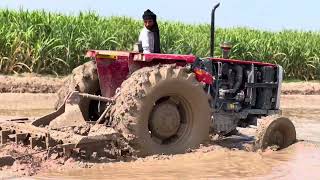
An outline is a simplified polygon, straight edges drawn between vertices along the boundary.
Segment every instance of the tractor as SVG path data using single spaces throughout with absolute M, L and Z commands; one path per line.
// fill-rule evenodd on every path
M 133 51 L 89 50 L 86 55 L 90 61 L 76 68 L 66 81 L 66 85 L 59 90 L 59 100 L 57 104 L 57 110 L 38 119 L 22 122 L 8 121 L 0 124 L 1 136 L 1 144 L 12 140 L 46 148 L 58 146 L 63 148 L 64 153 L 69 153 L 75 148 L 89 149 L 93 151 L 98 150 L 106 140 L 103 131 L 91 132 L 97 126 L 110 128 L 121 135 L 141 156 L 156 154 L 170 154 L 183 153 L 191 148 L 195 148 L 208 139 L 210 134 L 217 134 L 221 136 L 232 135 L 238 126 L 257 125 L 257 120 L 261 121 L 258 128 L 255 146 L 262 149 L 275 145 L 279 148 L 284 148 L 296 142 L 296 132 L 293 124 L 287 117 L 281 117 L 280 102 L 281 85 L 283 78 L 283 68 L 279 65 L 260 62 L 229 59 L 228 54 L 231 48 L 227 42 L 222 45 L 223 57 L 219 58 L 214 57 L 214 15 L 219 3 L 212 9 L 210 57 L 201 58 L 191 54 L 144 54 L 137 49 Z M 80 131 L 84 129 L 82 133 L 74 132 L 75 127 Z

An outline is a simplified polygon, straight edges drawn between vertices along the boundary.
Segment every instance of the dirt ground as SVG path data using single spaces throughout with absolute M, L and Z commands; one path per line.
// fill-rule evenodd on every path
M 42 76 L 34 74 L 23 74 L 19 75 L 11 76 L 0 75 L 0 93 L 56 93 L 60 88 L 63 84 L 65 77 Z M 312 95 L 320 95 L 320 81 L 305 82 L 301 81 L 302 82 L 287 82 L 283 83 L 282 88 L 282 93 L 287 95 L 291 94 Z
M 63 78 L 59 78 L 50 76 L 42 76 L 34 74 L 19 74 L 21 75 L 16 75 L 10 76 L 0 75 L 0 93 L 54 93 L 58 91 L 62 84 L 63 80 Z
M 186 154 L 182 155 L 166 156 L 161 155 L 144 158 L 137 158 L 133 157 L 125 159 L 121 158 L 109 159 L 105 158 L 92 161 L 87 161 L 74 157 L 69 158 L 65 157 L 60 157 L 55 153 L 48 155 L 48 153 L 40 149 L 31 149 L 25 146 L 10 144 L 0 146 L 0 178 L 9 178 L 25 176 L 31 176 L 40 174 L 40 179 L 54 175 L 52 179 L 60 177 L 60 173 L 56 176 L 58 172 L 62 172 L 68 169 L 68 174 L 81 179 L 88 179 L 86 178 L 80 178 L 79 174 L 86 174 L 91 178 L 99 177 L 95 175 L 90 176 L 90 174 L 101 174 L 104 168 L 115 169 L 114 176 L 127 178 L 131 176 L 121 176 L 124 172 L 119 168 L 127 168 L 127 173 L 137 174 L 135 170 L 128 170 L 133 167 L 144 169 L 145 166 L 150 166 L 154 165 L 159 166 L 158 170 L 168 174 L 167 179 L 171 175 L 175 176 L 181 171 L 170 166 L 172 170 L 165 168 L 168 164 L 177 161 L 182 163 L 179 167 L 186 162 L 197 164 L 196 159 L 203 159 L 198 163 L 206 163 L 213 158 L 220 156 L 235 157 L 234 161 L 226 162 L 225 172 L 221 172 L 222 178 L 233 172 L 228 170 L 227 166 L 232 166 L 235 171 L 240 171 L 237 167 L 249 158 L 251 162 L 257 162 L 252 164 L 244 164 L 250 168 L 257 168 L 260 173 L 266 173 L 270 171 L 270 162 L 272 165 L 273 160 L 261 164 L 261 152 L 252 152 L 253 148 L 253 141 L 252 137 L 255 132 L 255 128 L 243 129 L 239 128 L 240 135 L 230 139 L 221 140 L 214 136 L 206 143 L 196 150 L 191 150 Z M 43 77 L 28 74 L 19 77 L 9 76 L 0 76 L 0 121 L 7 118 L 24 116 L 31 117 L 38 117 L 52 111 L 57 97 L 56 92 L 62 86 L 63 78 Z M 314 82 L 296 82 L 292 83 L 284 83 L 281 100 L 282 108 L 286 109 L 284 114 L 292 117 L 296 124 L 299 131 L 304 132 L 305 130 L 306 121 L 302 118 L 306 114 L 314 120 L 320 120 L 320 83 Z M 318 140 L 315 134 L 300 133 L 298 139 Z M 1 166 L 1 157 L 8 157 L 14 160 L 13 165 L 7 165 Z M 309 111 L 300 112 L 295 109 L 309 109 Z M 299 148 L 302 146 L 299 142 L 294 148 Z M 198 169 L 200 173 L 208 168 L 203 167 L 203 169 Z M 93 171 L 83 171 L 83 169 L 96 169 Z M 182 171 L 181 173 L 188 173 L 193 174 L 193 172 L 187 171 Z M 190 176 L 190 178 L 196 178 L 200 176 Z M 314 139 L 307 139 L 310 135 Z M 268 151 L 262 154 L 268 155 Z M 148 169 L 155 172 L 155 169 Z M 312 129 L 317 133 L 317 129 Z M 203 164 L 198 164 L 200 168 Z M 62 177 L 67 177 L 65 173 Z M 243 169 L 245 172 L 250 170 Z M 123 161 L 131 161 L 126 163 Z M 242 178 L 241 174 L 237 174 Z M 200 177 L 208 177 L 204 175 Z M 315 165 L 320 167 L 320 164 Z M 302 114 L 300 118 L 299 114 Z

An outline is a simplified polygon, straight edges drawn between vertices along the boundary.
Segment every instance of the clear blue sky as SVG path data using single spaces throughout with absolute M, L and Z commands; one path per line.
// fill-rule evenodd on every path
M 145 9 L 149 8 L 155 12 L 161 20 L 167 20 L 179 21 L 187 23 L 210 23 L 210 13 L 212 6 L 219 0 L 129 0 L 0 0 L 0 8 L 18 9 L 22 7 L 25 9 L 44 9 L 49 11 L 66 13 L 67 14 L 75 14 L 80 11 L 92 10 L 104 16 L 119 15 L 124 15 L 139 19 Z M 251 27 L 259 29 L 272 30 L 292 29 L 320 31 L 320 0 L 257 0 L 220 0 L 221 6 L 217 11 L 216 22 L 218 27 L 227 27 L 242 26 Z

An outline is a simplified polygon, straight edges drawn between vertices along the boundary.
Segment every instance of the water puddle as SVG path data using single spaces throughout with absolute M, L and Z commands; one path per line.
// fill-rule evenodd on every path
M 297 143 L 290 147 L 281 151 L 260 153 L 226 149 L 226 148 L 219 147 L 211 151 L 202 151 L 186 154 L 171 156 L 149 157 L 132 162 L 122 162 L 96 165 L 90 169 L 70 169 L 63 172 L 51 172 L 38 175 L 36 179 L 132 179 L 206 179 L 210 178 L 235 179 L 310 179 L 316 179 L 320 177 L 320 109 L 309 109 L 305 110 L 297 109 L 285 109 L 282 114 L 293 120 L 297 129 L 298 139 L 307 141 Z
M 49 113 L 53 112 L 55 110 L 51 109 L 34 109 L 22 110 L 4 109 L 0 109 L 0 117 L 2 116 L 4 120 L 5 118 L 6 117 L 40 117 Z M 0 119 L 2 119 L 1 117 Z
M 37 179 L 126 179 L 199 179 L 218 178 L 237 179 L 241 178 L 264 179 L 269 179 L 282 178 L 287 179 L 298 178 L 315 179 L 319 177 L 320 161 L 320 149 L 317 145 L 306 143 L 298 143 L 283 151 L 265 153 L 261 154 L 257 153 L 240 151 L 229 151 L 220 149 L 205 153 L 203 152 L 179 155 L 162 159 L 152 158 L 126 163 L 116 163 L 101 165 L 97 165 L 93 168 L 89 169 L 75 170 L 68 170 L 64 172 L 51 172 L 37 176 Z
M 297 132 L 297 138 L 302 141 L 286 149 L 276 152 L 267 152 L 261 153 L 238 150 L 233 150 L 215 145 L 210 150 L 202 149 L 196 152 L 185 154 L 170 156 L 157 156 L 149 157 L 132 162 L 126 162 L 95 164 L 91 169 L 66 169 L 62 172 L 52 171 L 40 174 L 32 178 L 44 180 L 63 179 L 158 179 L 215 179 L 219 178 L 224 179 L 319 179 L 320 175 L 320 109 L 309 107 L 307 108 L 288 108 L 283 110 L 283 116 L 289 117 L 295 124 Z M 53 109 L 40 109 L 16 110 L 12 108 L 10 109 L 0 109 L 0 120 L 2 116 L 29 117 L 38 117 L 44 115 L 53 111 Z

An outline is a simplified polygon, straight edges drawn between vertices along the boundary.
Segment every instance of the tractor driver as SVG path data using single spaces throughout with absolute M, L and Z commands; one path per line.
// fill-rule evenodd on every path
M 142 47 L 143 53 L 160 53 L 160 38 L 158 25 L 156 19 L 156 14 L 155 14 L 151 11 L 148 8 L 144 13 L 142 17 L 144 22 L 144 27 L 141 31 L 139 37 L 139 42 L 141 43 Z

